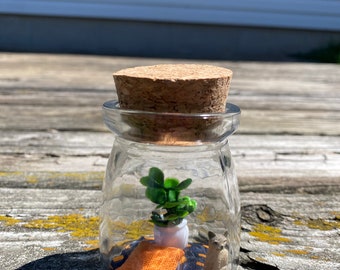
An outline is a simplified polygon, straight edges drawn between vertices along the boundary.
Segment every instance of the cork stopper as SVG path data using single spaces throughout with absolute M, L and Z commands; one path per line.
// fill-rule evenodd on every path
M 229 87 L 232 76 L 232 71 L 225 68 L 207 65 L 187 64 L 169 64 L 164 65 L 145 66 L 123 69 L 113 74 L 117 92 L 120 108 L 130 110 L 152 112 L 156 114 L 134 114 L 123 117 L 122 121 L 130 126 L 127 136 L 135 140 L 168 145 L 195 145 L 203 142 L 216 140 L 221 121 L 217 116 L 205 117 L 190 116 L 196 114 L 225 113 Z
M 139 67 L 124 69 L 113 74 L 119 101 L 121 108 L 128 109 L 158 112 L 202 113 L 224 112 L 228 94 L 229 86 L 232 76 L 232 71 L 225 68 L 207 65 L 189 64 L 168 64 L 164 65 L 144 66 Z

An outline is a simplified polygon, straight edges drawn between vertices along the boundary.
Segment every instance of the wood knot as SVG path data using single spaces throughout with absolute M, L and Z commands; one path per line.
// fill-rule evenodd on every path
M 274 225 L 282 221 L 284 219 L 283 218 L 282 214 L 275 211 L 268 206 L 264 204 L 258 204 L 256 205 L 249 205 L 243 206 L 241 210 L 242 212 L 242 218 L 249 224 L 265 223 L 266 224 Z

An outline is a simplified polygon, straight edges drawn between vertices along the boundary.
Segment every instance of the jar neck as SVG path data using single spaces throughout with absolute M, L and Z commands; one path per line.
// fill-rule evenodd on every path
M 124 138 L 125 137 L 115 136 L 115 144 L 119 144 L 123 148 L 129 149 L 131 151 L 135 150 L 140 152 L 145 150 L 159 152 L 199 152 L 218 150 L 228 145 L 228 138 L 224 138 L 223 140 L 215 142 L 206 142 L 202 143 L 198 142 L 192 142 L 180 144 L 172 144 L 170 145 L 162 143 L 152 142 L 138 142 Z

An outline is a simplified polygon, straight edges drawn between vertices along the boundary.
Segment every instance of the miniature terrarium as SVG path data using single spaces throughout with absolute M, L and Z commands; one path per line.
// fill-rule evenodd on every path
M 226 100 L 233 71 L 224 68 L 206 65 L 179 64 L 177 65 L 161 65 L 131 68 L 119 71 L 113 74 L 117 90 L 118 100 L 108 101 L 103 104 L 104 122 L 115 135 L 113 147 L 108 163 L 103 189 L 103 202 L 100 213 L 101 217 L 100 234 L 100 249 L 106 269 L 133 270 L 149 270 L 153 269 L 176 270 L 200 269 L 205 270 L 233 270 L 237 269 L 240 243 L 240 204 L 237 180 L 228 143 L 228 137 L 235 132 L 239 124 L 240 109 Z

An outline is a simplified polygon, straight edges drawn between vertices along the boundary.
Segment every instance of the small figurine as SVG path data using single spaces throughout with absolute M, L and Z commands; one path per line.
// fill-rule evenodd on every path
M 204 270 L 227 270 L 228 258 L 229 246 L 229 242 L 227 237 L 228 233 L 227 231 L 223 234 L 216 234 L 213 232 L 209 231 L 208 233 L 209 241 L 209 247 L 206 258 Z

